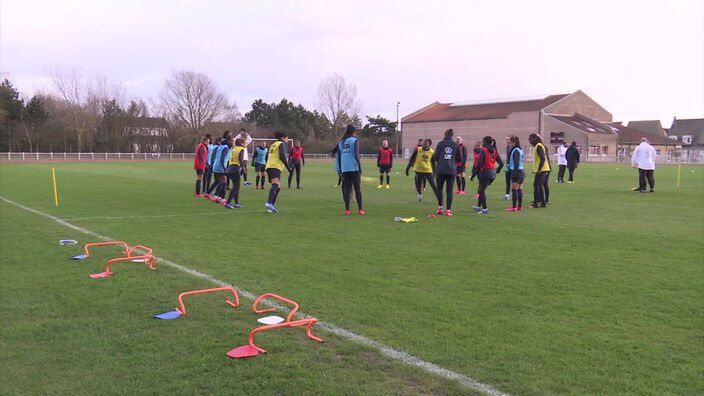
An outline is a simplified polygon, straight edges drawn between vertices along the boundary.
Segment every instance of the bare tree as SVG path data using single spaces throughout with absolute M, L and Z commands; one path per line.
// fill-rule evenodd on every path
M 52 70 L 51 74 L 55 89 L 63 100 L 66 110 L 69 115 L 70 123 L 77 145 L 77 151 L 80 152 L 87 137 L 87 132 L 95 127 L 90 125 L 94 121 L 83 107 L 87 100 L 88 90 L 84 83 L 80 72 L 74 68 L 68 69 L 58 69 Z
M 204 124 L 213 120 L 225 112 L 228 104 L 225 94 L 219 92 L 215 84 L 207 75 L 190 71 L 177 71 L 167 80 L 161 97 L 163 104 L 171 118 L 184 126 L 189 137 L 195 142 L 200 135 Z
M 231 122 L 233 123 L 238 122 L 242 119 L 242 115 L 239 110 L 237 104 L 233 101 L 232 105 L 226 105 L 225 109 L 220 117 L 218 117 L 217 121 L 227 122 Z
M 359 111 L 361 103 L 357 98 L 357 88 L 353 83 L 348 84 L 344 77 L 336 73 L 322 79 L 318 88 L 316 106 L 317 110 L 326 116 L 332 125 L 333 130 L 333 134 L 338 135 L 343 128 L 345 123 L 350 121 Z
M 121 107 L 123 103 L 124 89 L 123 84 L 112 82 L 106 77 L 98 74 L 92 82 L 86 84 L 86 101 L 84 108 L 91 120 L 90 125 L 93 128 L 94 138 L 90 140 L 91 151 L 93 151 L 93 143 L 97 143 L 99 140 L 103 143 L 104 147 L 111 146 L 119 148 L 119 138 L 113 133 L 108 133 L 102 128 L 106 109 L 108 105 Z

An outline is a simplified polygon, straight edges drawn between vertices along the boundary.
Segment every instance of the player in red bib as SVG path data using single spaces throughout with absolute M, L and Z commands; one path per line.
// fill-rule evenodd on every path
M 462 142 L 462 137 L 456 137 L 456 142 L 458 145 L 461 161 L 457 162 L 457 174 L 456 179 L 457 187 L 457 191 L 453 192 L 456 194 L 465 194 L 466 180 L 466 168 L 467 154 L 467 150 L 466 146 Z
M 488 214 L 486 195 L 486 189 L 492 184 L 496 177 L 496 174 L 500 172 L 504 165 L 503 161 L 500 156 L 496 148 L 496 141 L 490 136 L 485 136 L 482 141 L 483 144 L 480 153 L 479 151 L 478 166 L 472 170 L 471 180 L 477 175 L 479 179 L 479 191 L 478 204 L 472 208 L 478 213 Z M 500 165 L 496 169 L 496 163 Z
M 198 197 L 202 197 L 201 191 L 201 187 L 205 171 L 208 154 L 208 149 L 207 145 L 211 142 L 211 138 L 206 136 L 202 138 L 201 143 L 197 147 L 195 155 L 194 164 L 194 168 L 196 172 L 197 176 L 195 187 L 195 192 L 194 196 Z
M 290 188 L 293 175 L 294 169 L 296 174 L 297 189 L 301 189 L 300 184 L 300 179 L 301 165 L 305 165 L 304 150 L 301 146 L 300 140 L 296 140 L 294 144 L 291 148 L 289 154 L 289 169 L 293 169 L 289 173 L 288 184 L 288 188 Z
M 475 174 L 475 169 L 478 167 L 479 163 L 479 157 L 480 153 L 482 150 L 482 143 L 481 141 L 477 141 L 473 150 L 473 161 L 472 174 Z M 474 196 L 475 198 L 479 197 L 479 192 L 478 189 Z
M 378 189 L 381 189 L 383 186 L 383 181 L 384 173 L 386 176 L 386 188 L 389 189 L 390 187 L 390 171 L 392 167 L 393 161 L 393 149 L 389 147 L 387 139 L 382 142 L 382 147 L 379 148 L 377 159 L 377 166 L 380 172 Z

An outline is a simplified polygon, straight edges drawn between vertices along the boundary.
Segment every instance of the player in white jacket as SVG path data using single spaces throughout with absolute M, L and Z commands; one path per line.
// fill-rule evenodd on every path
M 567 165 L 566 153 L 568 148 L 567 142 L 563 142 L 563 144 L 558 147 L 557 152 L 557 159 L 558 169 L 557 183 L 564 183 L 564 176 Z
M 650 192 L 654 192 L 654 184 L 655 186 L 654 175 L 656 154 L 656 150 L 648 142 L 647 138 L 643 137 L 640 144 L 634 149 L 631 162 L 634 169 L 638 168 L 639 176 L 639 187 L 632 190 L 637 192 L 646 193 L 646 179 L 650 188 Z
M 240 172 L 243 177 L 244 183 L 242 183 L 246 186 L 250 186 L 253 184 L 250 182 L 248 182 L 247 173 L 247 163 L 249 159 L 249 154 L 248 152 L 250 144 L 253 140 L 250 133 L 243 128 L 242 128 L 239 134 L 234 139 L 239 139 L 243 141 L 245 150 L 244 151 L 244 156 L 243 163 L 241 167 Z

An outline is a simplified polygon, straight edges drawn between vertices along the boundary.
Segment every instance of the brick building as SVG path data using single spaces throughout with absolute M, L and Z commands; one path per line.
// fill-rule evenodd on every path
M 667 131 L 668 138 L 680 145 L 681 149 L 680 157 L 682 161 L 695 162 L 704 162 L 704 119 L 679 119 L 675 118 L 670 129 Z
M 584 161 L 607 161 L 624 160 L 629 157 L 633 147 L 645 136 L 656 146 L 656 150 L 667 154 L 668 160 L 674 156 L 676 145 L 665 137 L 612 122 L 612 114 L 580 90 L 573 93 L 554 95 L 531 99 L 477 103 L 433 103 L 402 118 L 402 153 L 406 156 L 410 155 L 419 138 L 430 138 L 435 142 L 441 139 L 445 130 L 450 128 L 469 145 L 487 135 L 493 136 L 502 150 L 506 135 L 515 135 L 519 137 L 528 161 L 532 160 L 532 151 L 527 138 L 532 133 L 538 134 L 554 156 L 561 142 L 576 142 Z

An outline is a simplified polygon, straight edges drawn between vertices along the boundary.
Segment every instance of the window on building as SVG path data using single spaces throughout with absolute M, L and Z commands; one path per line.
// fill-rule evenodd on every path
M 600 146 L 589 146 L 589 155 L 600 155 Z
M 601 154 L 604 156 L 608 156 L 608 146 L 602 146 L 601 149 Z
M 692 136 L 690 135 L 683 135 L 682 138 L 682 143 L 685 144 L 691 144 L 692 142 Z
M 667 137 L 670 139 L 676 141 L 678 140 L 678 136 L 676 135 L 671 135 Z

